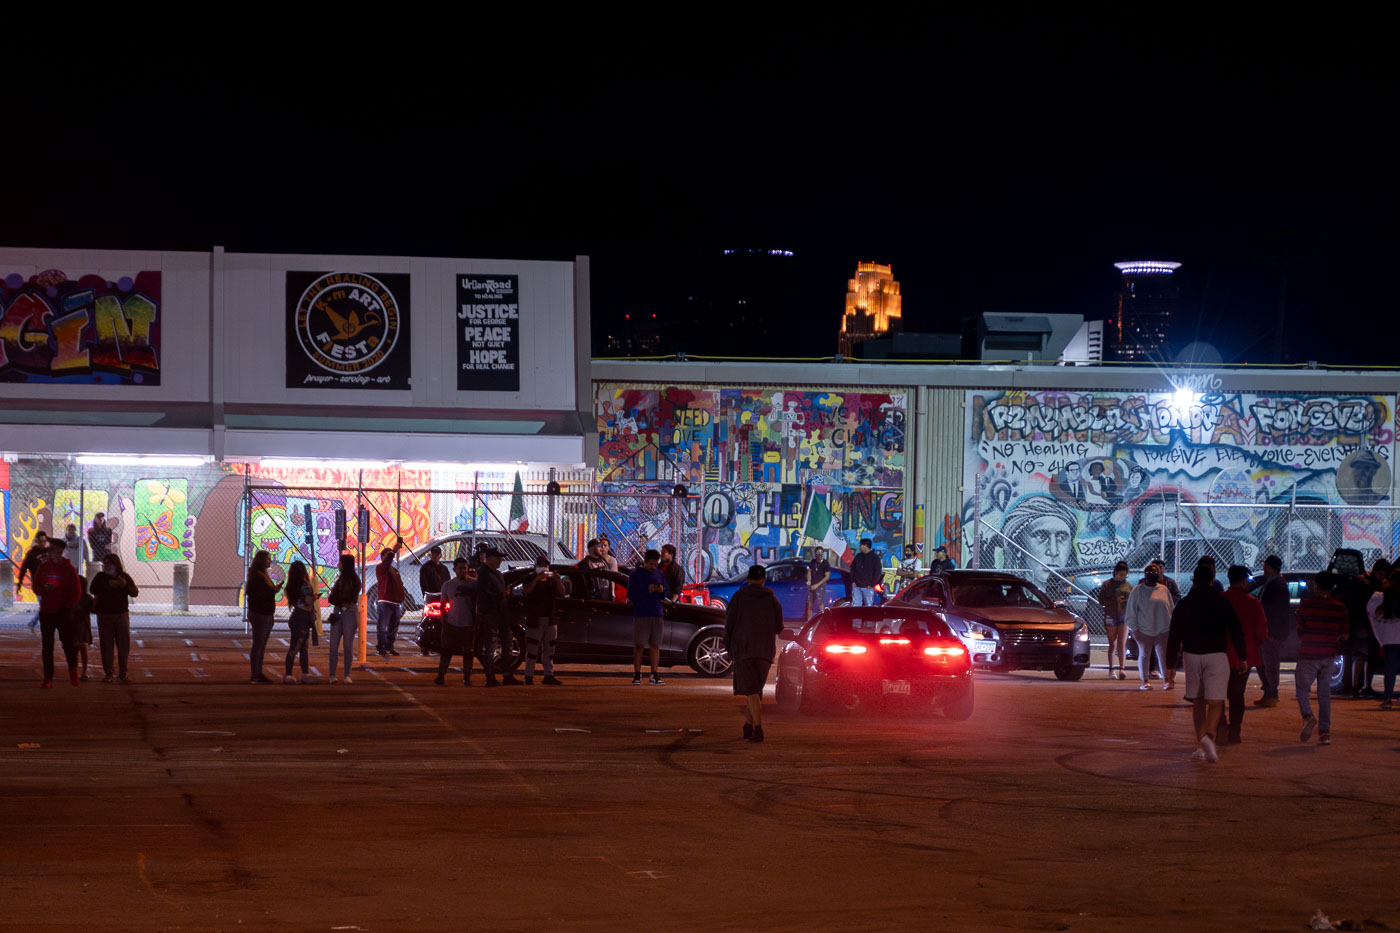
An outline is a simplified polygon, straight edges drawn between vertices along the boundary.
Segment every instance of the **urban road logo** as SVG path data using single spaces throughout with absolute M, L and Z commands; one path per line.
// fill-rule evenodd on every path
M 374 276 L 351 273 L 331 273 L 316 279 L 303 292 L 296 308 L 295 329 L 300 346 L 310 360 L 332 376 L 306 375 L 305 383 L 330 382 L 389 382 L 393 377 L 368 375 L 392 354 L 401 329 L 400 311 L 392 292 Z
M 460 283 L 462 291 L 471 294 L 475 300 L 461 303 L 458 319 L 464 321 L 463 337 L 469 349 L 466 360 L 462 364 L 462 369 L 485 370 L 515 370 L 516 362 L 508 351 L 507 344 L 512 340 L 519 315 L 518 300 L 498 300 L 516 297 L 516 281 L 512 279 L 477 278 L 463 277 Z

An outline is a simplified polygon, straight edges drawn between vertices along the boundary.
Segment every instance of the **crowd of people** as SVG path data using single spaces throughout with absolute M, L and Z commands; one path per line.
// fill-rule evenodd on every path
M 1282 653 L 1294 626 L 1291 600 L 1280 557 L 1271 555 L 1264 560 L 1264 582 L 1257 597 L 1250 592 L 1255 584 L 1245 566 L 1230 566 L 1227 571 L 1228 589 L 1219 584 L 1214 557 L 1203 556 L 1193 572 L 1191 589 L 1184 597 L 1160 561 L 1149 562 L 1136 586 L 1128 581 L 1130 567 L 1121 561 L 1098 592 L 1108 641 L 1108 670 L 1110 679 L 1125 680 L 1126 642 L 1130 633 L 1138 647 L 1139 690 L 1153 690 L 1154 669 L 1161 671 L 1163 691 L 1176 689 L 1178 671 L 1184 671 L 1184 697 L 1193 704 L 1194 758 L 1217 762 L 1219 745 L 1240 744 L 1249 674 L 1256 671 L 1263 692 L 1253 705 L 1265 709 L 1278 706 Z M 1299 740 L 1307 743 L 1316 732 L 1320 746 L 1332 743 L 1331 680 L 1339 657 L 1350 658 L 1343 688 L 1354 698 L 1379 697 L 1382 708 L 1393 709 L 1395 681 L 1400 669 L 1400 570 L 1392 571 L 1389 561 L 1379 560 L 1370 572 L 1347 575 L 1328 571 L 1317 574 L 1296 609 L 1298 647 L 1293 691 L 1302 723 Z M 1372 687 L 1376 673 L 1382 673 L 1383 693 L 1377 694 Z M 1316 690 L 1316 713 L 1310 700 Z

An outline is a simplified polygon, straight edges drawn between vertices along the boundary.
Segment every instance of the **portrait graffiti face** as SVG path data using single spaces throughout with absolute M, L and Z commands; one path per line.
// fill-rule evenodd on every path
M 1066 505 L 1049 495 L 1037 494 L 1022 498 L 1008 514 L 1002 528 L 1007 540 L 1002 566 L 1022 569 L 1030 580 L 1042 588 L 1051 578 L 1050 570 L 1061 571 L 1076 564 L 1075 545 L 1077 522 L 1075 513 Z

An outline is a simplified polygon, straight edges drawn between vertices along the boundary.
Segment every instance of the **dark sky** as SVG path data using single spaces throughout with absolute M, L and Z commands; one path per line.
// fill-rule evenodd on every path
M 394 24 L 262 23 L 162 38 L 124 21 L 87 25 L 84 42 L 38 41 L 7 47 L 0 244 L 410 254 L 527 258 L 594 257 L 594 317 L 601 322 L 666 304 L 698 260 L 726 247 L 783 247 L 798 253 L 804 311 L 771 346 L 735 347 L 747 356 L 832 353 L 845 281 L 860 258 L 892 263 L 903 288 L 908 329 L 954 328 L 963 315 L 986 310 L 1103 313 L 1116 281 L 1111 263 L 1122 258 L 1177 258 L 1188 303 L 1228 360 L 1268 361 L 1282 278 L 1279 257 L 1289 254 L 1288 356 L 1358 364 L 1395 362 L 1386 345 L 1358 332 L 1398 307 L 1388 285 L 1395 211 L 1394 76 L 1379 24 L 1313 13 L 1293 21 L 1278 8 L 1238 14 L 1156 7 L 1132 20 L 1118 7 L 1087 8 L 1065 18 L 1029 6 L 1008 8 L 999 19 L 885 17 L 862 8 L 804 27 L 785 17 L 680 21 L 486 17 Z

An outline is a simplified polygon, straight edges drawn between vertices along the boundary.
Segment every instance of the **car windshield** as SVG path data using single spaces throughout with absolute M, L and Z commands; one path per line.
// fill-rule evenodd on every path
M 980 580 L 956 584 L 952 587 L 954 605 L 972 608 L 1017 607 L 1052 608 L 1052 603 L 1046 596 L 1029 584 L 1017 581 Z

